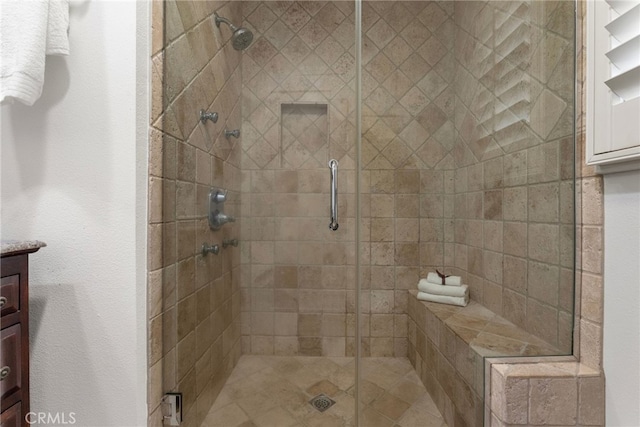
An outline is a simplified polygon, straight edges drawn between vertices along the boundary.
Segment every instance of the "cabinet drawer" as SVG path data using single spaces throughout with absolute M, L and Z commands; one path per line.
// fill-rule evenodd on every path
M 0 415 L 0 427 L 20 427 L 22 424 L 22 419 L 21 404 L 17 403 L 5 411 Z
M 17 312 L 20 310 L 20 275 L 17 274 L 1 278 L 0 287 L 0 316 L 3 316 Z
M 20 399 L 19 393 L 22 389 L 21 356 L 21 334 L 20 323 L 1 330 L 0 368 L 0 398 L 1 404 L 3 410 L 13 404 Z

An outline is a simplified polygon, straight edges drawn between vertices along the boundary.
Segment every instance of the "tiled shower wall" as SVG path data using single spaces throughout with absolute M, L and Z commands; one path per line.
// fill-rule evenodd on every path
M 465 277 L 470 286 L 472 297 L 493 311 L 569 354 L 572 344 L 574 216 L 573 209 L 573 163 L 574 33 L 573 2 L 481 1 L 455 3 L 455 120 L 457 136 L 453 152 L 455 157 L 454 208 L 445 223 L 453 225 L 454 271 Z
M 243 352 L 258 354 L 353 355 L 355 312 L 355 138 L 354 115 L 355 105 L 354 12 L 352 2 L 243 2 L 243 24 L 253 30 L 256 39 L 243 58 L 243 196 L 243 241 L 242 320 Z M 453 76 L 453 3 L 449 2 L 364 2 L 363 7 L 363 101 L 362 262 L 363 354 L 377 356 L 405 356 L 407 349 L 407 291 L 430 269 L 443 265 L 445 189 L 453 193 Z M 340 226 L 337 232 L 329 231 L 329 173 L 326 162 L 331 158 L 339 160 Z M 282 115 L 285 109 L 297 110 L 298 132 L 288 128 Z M 313 111 L 326 106 L 326 132 L 318 131 Z
M 569 353 L 571 343 L 573 216 L 573 154 L 572 15 L 570 2 L 365 2 L 363 6 L 363 178 L 362 247 L 364 355 L 406 355 L 406 289 L 413 288 L 419 277 L 440 266 L 462 275 L 471 286 L 472 297 L 509 320 Z M 313 340 L 315 347 L 311 354 L 352 354 L 352 331 L 341 322 L 353 323 L 353 293 L 343 290 L 353 285 L 353 216 L 347 218 L 337 237 L 326 230 L 329 178 L 325 161 L 334 156 L 347 171 L 341 204 L 346 215 L 353 215 L 353 114 L 354 107 L 353 10 L 350 2 L 245 3 L 244 24 L 255 30 L 256 42 L 243 58 L 243 128 L 245 132 L 244 157 L 246 200 L 254 225 L 245 236 L 249 242 L 243 261 L 251 266 L 251 278 L 246 279 L 243 331 L 245 350 L 256 353 L 294 354 Z M 288 131 L 281 132 L 280 103 L 319 103 L 328 106 L 329 134 L 322 149 L 289 143 Z M 284 291 L 274 276 L 286 269 L 297 274 Z M 310 266 L 297 254 L 312 251 L 312 276 L 299 274 Z M 307 322 L 330 325 L 322 335 L 323 326 L 309 332 L 303 325 Z M 258 308 L 251 298 L 263 301 L 266 294 L 269 303 Z M 331 308 L 315 302 L 335 298 Z M 331 260 L 336 250 L 350 255 Z M 300 308 L 307 299 L 313 306 Z M 282 200 L 295 204 L 289 210 Z M 340 276 L 334 285 L 331 274 Z
M 186 425 L 199 426 L 240 355 L 240 288 L 239 284 L 240 250 L 232 247 L 221 250 L 220 255 L 201 255 L 202 243 L 221 244 L 223 238 L 239 238 L 239 224 L 230 224 L 215 233 L 208 228 L 207 203 L 210 186 L 217 186 L 229 190 L 226 214 L 240 216 L 240 141 L 226 139 L 221 133 L 225 128 L 234 129 L 240 126 L 240 54 L 231 48 L 229 27 L 216 28 L 212 18 L 214 10 L 237 23 L 241 18 L 239 2 L 155 1 L 153 6 L 153 68 L 149 179 L 148 330 L 149 338 L 148 361 L 148 393 L 149 425 L 163 426 L 160 403 L 163 393 L 176 390 L 184 394 L 183 413 Z M 219 112 L 220 118 L 217 124 L 199 122 L 199 109 Z

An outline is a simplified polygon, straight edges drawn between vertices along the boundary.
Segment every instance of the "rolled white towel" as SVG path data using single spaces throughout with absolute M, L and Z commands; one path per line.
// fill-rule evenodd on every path
M 421 279 L 418 284 L 418 289 L 419 291 L 436 295 L 440 295 L 458 297 L 462 297 L 468 294 L 468 285 L 454 286 L 444 286 L 440 284 L 432 283 L 424 279 Z
M 443 295 L 437 295 L 421 292 L 417 292 L 417 298 L 424 301 L 431 302 L 453 305 L 465 307 L 469 301 L 468 294 L 463 297 L 455 297 Z
M 460 276 L 450 276 L 445 279 L 445 285 L 450 286 L 461 286 L 462 284 Z M 442 278 L 438 274 L 433 272 L 429 272 L 426 281 L 437 284 L 442 284 Z

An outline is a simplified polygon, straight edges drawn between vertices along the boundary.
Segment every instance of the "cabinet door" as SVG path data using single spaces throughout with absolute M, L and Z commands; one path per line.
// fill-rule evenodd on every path
M 21 352 L 21 334 L 20 323 L 12 326 L 2 329 L 1 334 L 0 367 L 0 400 L 2 401 L 1 408 L 3 411 L 15 403 L 20 399 L 20 393 L 22 385 L 22 378 L 20 358 Z
M 21 404 L 17 403 L 5 411 L 0 415 L 0 427 L 19 427 L 23 424 L 21 423 L 22 419 Z

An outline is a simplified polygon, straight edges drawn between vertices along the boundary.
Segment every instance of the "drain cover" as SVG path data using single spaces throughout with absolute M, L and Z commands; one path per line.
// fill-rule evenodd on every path
M 324 412 L 325 411 L 335 404 L 335 401 L 323 394 L 319 394 L 319 395 L 312 398 L 309 402 L 312 406 L 320 412 Z

